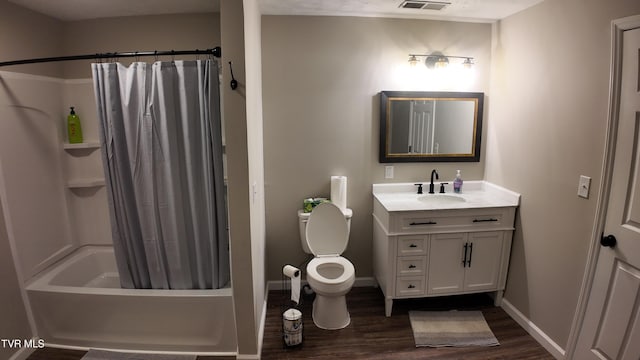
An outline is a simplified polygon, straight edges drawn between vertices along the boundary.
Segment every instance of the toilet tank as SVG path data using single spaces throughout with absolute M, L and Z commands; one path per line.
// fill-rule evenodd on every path
M 312 253 L 308 246 L 306 239 L 306 225 L 308 220 L 311 213 L 306 213 L 302 210 L 298 210 L 299 226 L 299 235 L 303 251 L 308 254 Z M 350 231 L 351 219 L 353 214 L 352 209 L 348 208 L 344 210 L 344 214 L 347 221 L 348 230 Z

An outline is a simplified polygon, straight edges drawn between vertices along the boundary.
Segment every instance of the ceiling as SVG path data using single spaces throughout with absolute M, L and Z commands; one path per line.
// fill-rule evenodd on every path
M 257 0 L 262 14 L 271 15 L 301 15 L 382 17 L 490 22 L 503 18 L 537 4 L 544 0 L 429 0 L 429 7 L 438 7 L 445 5 L 441 10 L 430 10 L 410 8 L 401 8 L 401 4 L 408 1 L 410 7 L 421 7 L 426 0 Z M 219 12 L 221 0 L 50 0 L 7 0 L 13 3 L 64 21 L 71 21 L 110 17 L 188 13 Z
M 539 3 L 544 0 L 409 0 L 324 0 L 258 0 L 262 14 L 275 15 L 313 15 L 336 16 L 357 16 L 425 19 L 490 22 L 504 18 Z M 433 10 L 401 8 L 404 2 L 415 3 L 427 2 L 437 4 L 447 4 L 440 10 Z
M 102 18 L 126 16 L 152 15 L 194 13 L 219 12 L 219 0 L 8 0 L 9 2 L 64 21 L 71 21 Z

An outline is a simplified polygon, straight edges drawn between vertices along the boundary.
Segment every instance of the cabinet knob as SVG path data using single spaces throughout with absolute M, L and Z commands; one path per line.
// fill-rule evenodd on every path
M 407 287 L 410 289 L 416 288 L 415 287 L 415 286 L 411 284 Z
M 412 264 L 411 263 L 408 267 L 409 269 L 413 269 L 417 267 L 416 266 Z
M 411 248 L 415 248 L 418 246 L 415 244 L 410 244 L 409 247 Z

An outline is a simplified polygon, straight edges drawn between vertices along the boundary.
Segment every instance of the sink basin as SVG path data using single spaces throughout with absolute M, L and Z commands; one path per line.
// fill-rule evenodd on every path
M 440 194 L 429 194 L 418 197 L 418 201 L 430 204 L 443 204 L 462 203 L 467 201 L 462 197 L 454 195 Z

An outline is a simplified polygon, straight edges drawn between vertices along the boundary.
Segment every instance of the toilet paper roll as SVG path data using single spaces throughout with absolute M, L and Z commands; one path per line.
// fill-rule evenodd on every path
M 347 207 L 347 176 L 331 176 L 331 201 L 337 206 L 338 206 L 344 213 Z
M 299 269 L 293 266 L 289 265 L 285 265 L 283 268 L 283 274 L 291 279 L 291 300 L 297 304 L 299 303 L 301 283 L 300 273 Z

